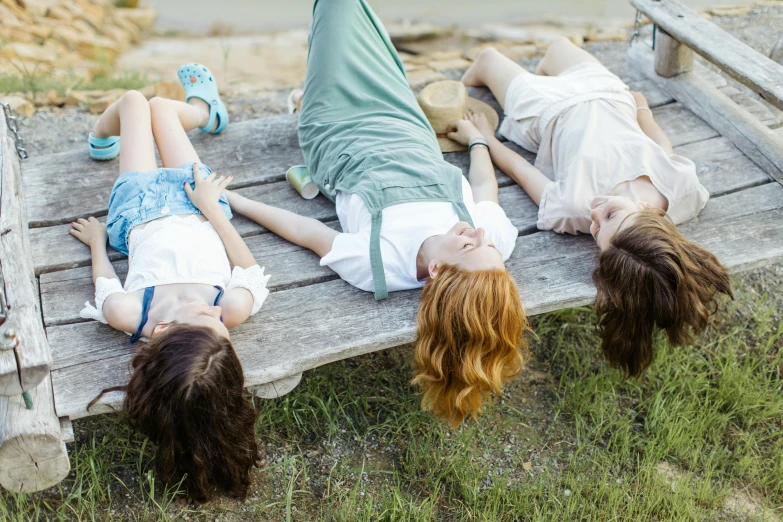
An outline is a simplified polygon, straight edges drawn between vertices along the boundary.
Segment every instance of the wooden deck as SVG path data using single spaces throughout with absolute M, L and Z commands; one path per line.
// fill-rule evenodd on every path
M 105 216 L 111 187 L 118 174 L 116 161 L 101 163 L 90 161 L 86 146 L 73 151 L 32 158 L 23 163 L 23 180 L 31 233 L 32 255 L 39 280 L 43 317 L 53 356 L 52 381 L 57 416 L 74 419 L 119 408 L 123 395 L 110 393 L 88 413 L 85 405 L 103 389 L 127 382 L 133 348 L 125 335 L 97 322 L 85 322 L 78 315 L 85 301 L 93 299 L 88 249 L 67 234 L 70 220 L 89 215 Z M 234 222 L 261 265 L 267 267 L 272 292 L 260 313 L 232 332 L 232 339 L 245 369 L 248 387 L 276 381 L 342 358 L 412 342 L 419 291 L 393 293 L 386 301 L 376 302 L 371 294 L 351 288 L 327 268 L 319 267 L 317 256 L 283 240 L 239 216 Z M 696 162 L 700 179 L 713 196 L 699 218 L 680 227 L 684 233 L 715 253 L 734 272 L 783 259 L 783 188 L 715 130 L 642 76 L 618 63 L 609 66 L 634 88 L 644 91 L 653 108 L 653 113 L 671 139 L 677 152 Z M 521 234 L 507 266 L 517 281 L 529 315 L 590 303 L 596 294 L 590 280 L 596 248 L 590 236 L 567 237 L 536 230 L 537 207 L 511 180 L 498 172 L 501 205 Z M 296 118 L 285 116 L 232 124 L 222 136 L 193 136 L 203 162 L 221 173 L 235 175 L 234 188 L 242 194 L 310 216 L 337 227 L 335 207 L 323 197 L 305 202 L 283 180 L 287 167 L 303 162 L 296 135 Z M 467 171 L 469 157 L 465 152 L 447 154 L 445 159 Z M 121 279 L 127 270 L 126 260 L 114 251 L 111 256 Z M 480 98 L 492 98 L 486 90 L 473 90 Z M 717 87 L 721 80 L 712 76 Z

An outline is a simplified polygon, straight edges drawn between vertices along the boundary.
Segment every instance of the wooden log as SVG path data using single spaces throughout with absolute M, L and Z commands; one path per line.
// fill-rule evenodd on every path
M 249 389 L 249 391 L 258 397 L 268 399 L 273 399 L 281 397 L 292 391 L 299 383 L 302 378 L 302 374 L 301 373 L 276 381 L 268 383 Z
M 59 419 L 61 431 L 61 438 L 62 442 L 67 443 L 72 443 L 75 439 L 73 425 L 72 421 L 67 417 L 60 417 Z
M 33 407 L 28 410 L 22 397 L 18 395 L 13 397 L 0 397 L 0 477 L 0 484 L 9 491 L 26 493 L 43 490 L 57 484 L 68 474 L 70 467 L 65 443 L 61 439 L 62 433 L 60 421 L 54 413 L 51 378 L 47 376 L 39 385 L 30 391 Z
M 637 44 L 631 47 L 628 52 L 627 61 L 641 72 L 648 75 L 650 79 L 659 83 L 681 103 L 734 143 L 737 147 L 770 176 L 783 183 L 783 141 L 774 132 L 744 111 L 735 103 L 718 89 L 711 86 L 696 74 L 686 73 L 667 79 L 661 78 L 653 73 L 653 55 L 645 46 Z
M 419 301 L 419 291 L 393 292 L 386 301 L 375 302 L 371 294 L 357 290 L 340 279 L 273 293 L 259 314 L 232 331 L 232 341 L 242 362 L 248 388 L 280 380 L 330 362 L 411 342 L 415 333 L 415 316 Z M 783 260 L 783 187 L 774 182 L 711 199 L 699 217 L 679 227 L 686 236 L 710 249 L 732 272 Z M 102 389 L 128 382 L 128 360 L 134 351 L 126 336 L 103 325 L 92 322 L 50 327 L 48 331 L 54 351 L 55 368 L 52 373 L 58 414 L 73 419 L 121 408 L 122 394 L 111 394 L 103 398 L 101 407 L 87 412 L 85 407 Z M 507 266 L 516 279 L 523 302 L 529 315 L 590 303 L 596 295 L 590 278 L 597 249 L 590 236 L 573 237 L 541 232 L 519 238 Z
M 683 73 L 692 71 L 694 66 L 694 54 L 692 50 L 685 45 L 681 44 L 662 29 L 658 29 L 656 34 L 655 45 L 655 70 L 658 75 L 667 78 L 675 76 Z
M 52 358 L 41 320 L 37 286 L 34 274 L 19 160 L 13 142 L 7 134 L 5 121 L 0 120 L 0 268 L 4 285 L 0 290 L 4 293 L 6 302 L 9 308 L 5 335 L 14 334 L 14 348 L 0 351 L 0 395 L 15 395 L 35 388 L 49 374 Z
M 758 94 L 765 100 L 783 111 L 783 66 L 757 52 L 749 46 L 693 12 L 679 0 L 631 0 L 632 4 L 652 21 L 674 38 L 720 68 L 732 77 Z

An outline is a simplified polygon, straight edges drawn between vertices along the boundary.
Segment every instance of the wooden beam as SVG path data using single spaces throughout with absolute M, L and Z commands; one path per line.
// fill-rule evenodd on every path
M 783 110 L 783 67 L 750 47 L 692 11 L 679 0 L 631 0 L 632 4 L 676 40 L 686 45 L 758 94 L 766 101 Z
M 66 447 L 62 439 L 62 430 L 60 421 L 54 412 L 51 377 L 47 375 L 43 382 L 29 392 L 32 402 L 32 409 L 27 409 L 23 398 L 19 395 L 12 397 L 0 397 L 0 485 L 12 492 L 35 492 L 48 488 L 58 483 L 67 476 L 70 468 Z
M 15 348 L 0 351 L 0 395 L 15 395 L 34 388 L 48 376 L 52 361 L 50 350 L 42 324 L 37 285 L 34 274 L 19 160 L 12 139 L 8 136 L 4 119 L 0 118 L 0 261 L 4 285 L 0 290 L 4 293 L 9 309 L 7 325 L 15 335 Z
M 690 48 L 674 39 L 663 30 L 659 29 L 656 35 L 655 48 L 655 70 L 658 75 L 667 78 L 675 76 L 683 73 L 692 71 L 694 66 L 694 53 Z
M 783 140 L 767 127 L 743 110 L 733 101 L 719 90 L 710 85 L 694 73 L 685 73 L 666 79 L 655 74 L 653 53 L 643 44 L 637 44 L 628 49 L 627 62 L 670 93 L 673 97 L 719 132 L 730 140 L 759 167 L 779 182 L 783 184 Z

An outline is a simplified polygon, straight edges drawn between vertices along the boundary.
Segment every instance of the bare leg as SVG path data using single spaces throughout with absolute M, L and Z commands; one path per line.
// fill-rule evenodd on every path
M 529 74 L 525 69 L 493 48 L 487 48 L 481 52 L 473 64 L 464 74 L 461 81 L 467 86 L 487 86 L 501 105 L 505 108 L 505 98 L 509 85 L 513 79 L 521 74 Z
M 149 171 L 157 168 L 151 124 L 150 106 L 145 97 L 137 91 L 128 91 L 102 114 L 94 126 L 93 134 L 99 138 L 121 135 L 120 173 L 131 171 Z
M 573 66 L 582 63 L 599 63 L 601 62 L 584 50 L 578 47 L 565 37 L 562 37 L 555 40 L 549 47 L 544 57 L 539 64 L 536 70 L 536 74 L 550 76 L 556 76 Z
M 208 123 L 209 117 L 209 106 L 202 99 L 192 98 L 188 103 L 155 97 L 149 101 L 152 117 L 152 129 L 164 167 L 169 168 L 177 168 L 187 163 L 200 162 L 199 158 L 187 135 L 189 131 L 202 127 Z

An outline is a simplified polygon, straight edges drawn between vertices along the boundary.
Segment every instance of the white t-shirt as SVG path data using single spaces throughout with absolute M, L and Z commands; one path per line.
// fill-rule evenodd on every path
M 456 209 L 451 202 L 410 202 L 383 208 L 380 244 L 388 291 L 398 291 L 422 287 L 426 281 L 417 279 L 416 259 L 421 245 L 428 237 L 445 233 L 459 221 Z M 362 290 L 370 292 L 374 291 L 370 257 L 371 216 L 360 196 L 339 191 L 336 200 L 336 209 L 343 232 L 336 237 L 330 252 L 321 259 L 321 266 L 327 266 L 336 272 L 345 281 Z M 463 177 L 463 199 L 476 228 L 484 228 L 486 238 L 494 244 L 501 254 L 504 261 L 510 256 L 514 248 L 518 232 L 499 205 L 488 201 L 475 203 L 469 182 Z

